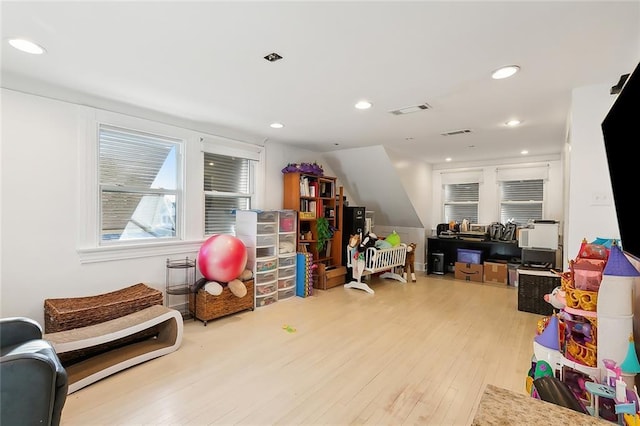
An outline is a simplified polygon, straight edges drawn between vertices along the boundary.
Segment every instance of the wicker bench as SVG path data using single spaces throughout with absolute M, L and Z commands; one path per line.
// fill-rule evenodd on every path
M 97 324 L 58 332 L 45 334 L 44 339 L 50 341 L 61 358 L 68 353 L 84 353 L 84 355 L 65 365 L 69 379 L 69 394 L 110 375 L 130 367 L 177 350 L 181 343 L 183 335 L 183 319 L 179 311 L 159 305 L 153 305 L 136 312 Z M 150 330 L 154 333 L 152 337 L 147 337 L 145 332 Z M 130 336 L 142 336 L 132 340 Z
M 52 333 L 96 324 L 130 314 L 153 305 L 162 305 L 164 300 L 162 292 L 152 288 L 143 283 L 139 283 L 134 285 L 111 292 L 92 296 L 80 297 L 47 299 L 44 301 L 45 321 L 45 333 Z

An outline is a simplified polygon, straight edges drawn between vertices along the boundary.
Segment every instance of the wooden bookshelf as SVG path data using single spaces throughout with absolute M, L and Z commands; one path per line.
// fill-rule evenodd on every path
M 298 228 L 297 242 L 299 251 L 305 250 L 313 254 L 313 263 L 321 263 L 328 267 L 340 266 L 342 262 L 342 213 L 343 187 L 336 188 L 336 177 L 320 176 L 298 172 L 284 174 L 283 208 L 298 211 Z M 317 244 L 317 226 L 318 218 L 326 218 L 330 226 L 335 229 L 333 236 L 324 249 L 318 251 Z

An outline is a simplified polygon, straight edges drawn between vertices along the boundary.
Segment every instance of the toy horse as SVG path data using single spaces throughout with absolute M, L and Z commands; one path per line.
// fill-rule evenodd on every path
M 416 282 L 415 269 L 415 255 L 416 243 L 411 243 L 407 245 L 405 261 L 404 267 L 403 278 L 408 281 L 408 274 L 411 273 L 411 282 Z

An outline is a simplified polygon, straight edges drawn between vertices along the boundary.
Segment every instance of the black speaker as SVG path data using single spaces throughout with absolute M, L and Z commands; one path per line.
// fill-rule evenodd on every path
M 348 206 L 343 207 L 343 211 L 342 248 L 343 255 L 342 256 L 344 266 L 346 266 L 348 253 L 346 248 L 348 244 L 351 235 L 359 234 L 363 234 L 365 229 L 365 213 L 366 207 Z M 347 268 L 347 282 L 352 279 L 351 268 Z

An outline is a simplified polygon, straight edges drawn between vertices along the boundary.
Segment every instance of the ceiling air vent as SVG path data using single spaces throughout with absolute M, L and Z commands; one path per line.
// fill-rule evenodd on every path
M 460 130 L 449 131 L 447 132 L 441 133 L 442 136 L 451 136 L 456 135 L 472 133 L 470 129 L 462 129 Z
M 431 108 L 431 106 L 426 103 L 422 104 L 408 107 L 402 108 L 396 110 L 388 111 L 392 114 L 397 115 L 402 115 L 412 113 L 423 110 L 426 110 Z

